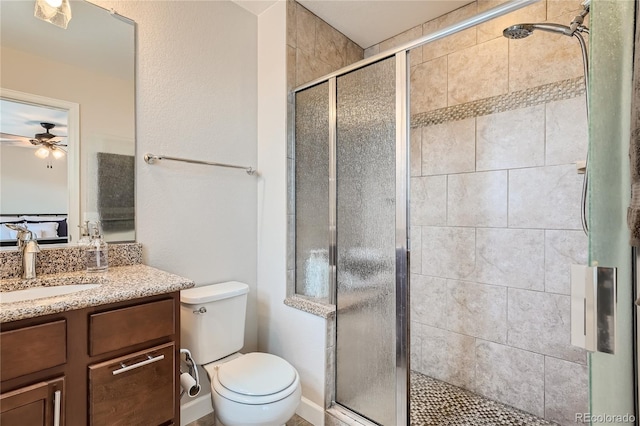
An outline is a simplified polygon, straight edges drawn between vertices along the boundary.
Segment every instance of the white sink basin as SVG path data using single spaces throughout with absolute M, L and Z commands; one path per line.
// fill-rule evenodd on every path
M 93 284 L 87 284 L 65 285 L 45 287 L 36 287 L 20 290 L 5 292 L 0 292 L 0 303 L 9 303 L 44 298 L 64 295 L 95 288 L 100 286 L 100 284 L 91 283 Z

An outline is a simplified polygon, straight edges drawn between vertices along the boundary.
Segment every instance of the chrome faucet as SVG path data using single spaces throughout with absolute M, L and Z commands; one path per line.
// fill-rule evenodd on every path
M 41 251 L 33 232 L 23 226 L 14 224 L 5 224 L 8 228 L 18 232 L 17 237 L 18 248 L 21 250 L 22 270 L 22 278 L 29 279 L 36 278 L 36 254 Z

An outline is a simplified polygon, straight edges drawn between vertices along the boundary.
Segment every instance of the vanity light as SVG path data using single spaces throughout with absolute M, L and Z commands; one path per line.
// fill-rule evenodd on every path
M 70 10 L 69 0 L 36 0 L 35 7 L 34 16 L 40 19 L 65 29 L 67 28 L 68 24 L 72 17 L 71 8 Z

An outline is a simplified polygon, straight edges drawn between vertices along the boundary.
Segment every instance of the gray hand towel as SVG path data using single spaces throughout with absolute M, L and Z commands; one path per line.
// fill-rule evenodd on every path
M 134 203 L 134 156 L 105 153 L 99 152 L 98 157 L 98 210 L 103 230 L 107 232 L 114 231 L 125 231 L 134 229 L 134 218 L 135 214 Z

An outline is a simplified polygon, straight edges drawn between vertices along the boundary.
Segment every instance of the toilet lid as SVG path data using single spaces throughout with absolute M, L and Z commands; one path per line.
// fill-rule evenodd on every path
M 285 360 L 274 355 L 263 353 L 250 353 L 220 365 L 217 372 L 217 378 L 221 385 L 233 392 L 240 394 L 251 396 L 263 396 L 273 394 L 281 391 L 289 387 L 294 381 L 296 377 L 295 369 Z

